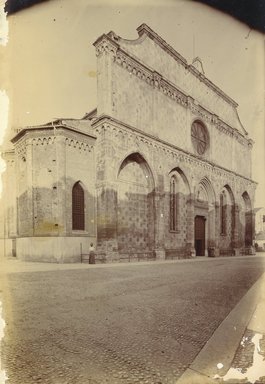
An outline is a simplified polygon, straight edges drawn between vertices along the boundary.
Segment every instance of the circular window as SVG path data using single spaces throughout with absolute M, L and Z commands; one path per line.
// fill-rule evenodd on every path
M 201 155 L 204 154 L 208 146 L 208 142 L 209 142 L 207 130 L 205 126 L 199 121 L 194 121 L 191 128 L 191 137 L 192 143 L 197 153 Z

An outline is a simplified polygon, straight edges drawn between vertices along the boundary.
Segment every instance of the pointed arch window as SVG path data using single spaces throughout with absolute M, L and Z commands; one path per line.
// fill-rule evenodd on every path
M 85 222 L 84 201 L 84 191 L 80 183 L 81 182 L 78 182 L 74 184 L 72 191 L 72 229 L 75 230 L 84 230 L 85 228 Z
M 245 247 L 249 247 L 252 245 L 253 237 L 253 221 L 252 223 L 253 218 L 252 217 L 251 202 L 250 198 L 247 192 L 244 192 L 242 196 L 243 198 L 243 210 L 245 218 L 244 217 L 245 224 L 244 222 L 245 228 L 244 232 L 245 242 Z
M 226 233 L 226 227 L 227 211 L 226 213 L 227 207 L 227 203 L 225 191 L 223 191 L 220 196 L 220 231 L 221 235 L 225 235 Z
M 175 176 L 172 176 L 170 180 L 170 231 L 177 231 L 177 215 L 178 211 L 177 192 L 177 181 Z

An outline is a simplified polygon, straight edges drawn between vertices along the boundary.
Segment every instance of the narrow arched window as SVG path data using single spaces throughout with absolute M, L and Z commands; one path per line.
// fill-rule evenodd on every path
M 176 231 L 177 229 L 177 201 L 176 180 L 175 176 L 172 176 L 170 180 L 170 230 L 172 231 Z
M 74 184 L 72 191 L 72 229 L 75 230 L 84 230 L 85 228 L 85 224 L 84 203 L 84 191 L 82 187 L 79 182 L 78 182 Z
M 223 235 L 227 234 L 226 233 L 226 215 L 227 217 L 226 211 L 227 207 L 226 200 L 225 192 L 223 191 L 220 196 L 220 233 Z

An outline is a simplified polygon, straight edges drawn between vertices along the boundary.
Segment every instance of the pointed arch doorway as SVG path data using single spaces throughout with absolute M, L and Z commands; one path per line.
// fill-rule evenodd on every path
M 153 257 L 154 241 L 154 183 L 152 174 L 148 165 L 144 158 L 138 153 L 133 153 L 126 158 L 122 163 L 118 174 L 117 225 L 117 241 L 119 254 L 123 258 L 129 258 L 129 260 L 136 258 L 138 259 L 142 258 Z
M 216 217 L 215 210 L 215 203 L 216 199 L 214 190 L 208 178 L 204 177 L 198 184 L 195 190 L 195 198 L 194 207 L 195 211 L 194 222 L 194 245 L 196 253 L 196 256 L 208 256 L 208 252 L 210 248 L 214 248 L 216 243 L 215 228 Z
M 206 224 L 205 226 L 206 220 L 207 219 L 203 216 L 197 215 L 195 218 L 195 231 L 194 229 L 195 237 L 195 246 L 196 256 L 205 256 L 205 230 Z

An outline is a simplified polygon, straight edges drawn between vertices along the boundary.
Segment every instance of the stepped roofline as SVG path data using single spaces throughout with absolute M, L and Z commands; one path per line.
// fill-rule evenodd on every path
M 131 40 L 125 39 L 117 35 L 115 32 L 111 31 L 109 33 L 101 35 L 94 43 L 93 45 L 96 46 L 104 39 L 108 40 L 113 45 L 114 49 L 118 49 L 123 50 L 120 46 L 119 42 L 125 41 L 134 44 L 141 43 L 143 37 L 145 36 L 151 39 L 158 45 L 168 54 L 172 57 L 194 76 L 200 79 L 205 85 L 213 90 L 217 94 L 236 109 L 239 105 L 229 96 L 216 85 L 205 76 L 203 72 L 199 71 L 193 64 L 188 64 L 186 59 L 179 53 L 169 44 L 147 25 L 148 24 L 143 23 L 136 29 L 139 37 L 137 39 Z

